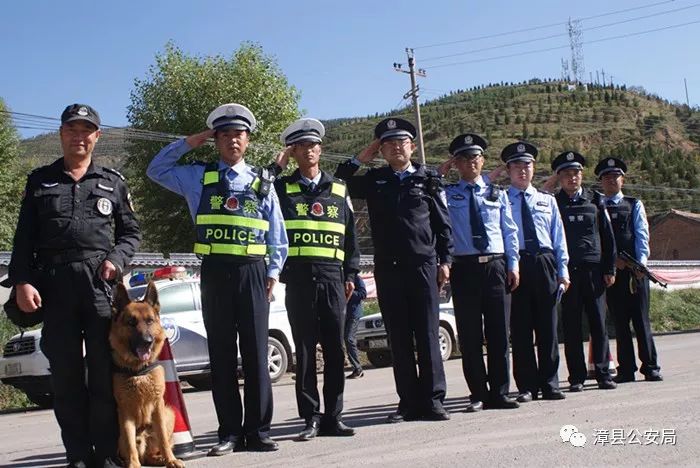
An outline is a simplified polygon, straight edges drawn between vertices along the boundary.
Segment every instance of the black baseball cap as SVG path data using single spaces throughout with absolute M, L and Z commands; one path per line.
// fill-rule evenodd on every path
M 73 121 L 80 120 L 84 120 L 94 125 L 99 129 L 100 127 L 100 117 L 96 110 L 90 106 L 85 104 L 73 104 L 66 107 L 61 116 L 61 123 L 64 124 Z

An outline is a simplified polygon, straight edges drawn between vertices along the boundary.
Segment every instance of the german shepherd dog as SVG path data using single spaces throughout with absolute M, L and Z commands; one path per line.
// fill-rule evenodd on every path
M 141 467 L 141 464 L 165 466 L 172 468 L 184 468 L 184 463 L 175 457 L 172 450 L 172 440 L 175 418 L 173 410 L 164 404 L 165 382 L 165 370 L 156 363 L 166 338 L 165 333 L 161 326 L 159 314 L 160 308 L 157 290 L 152 281 L 148 285 L 142 301 L 131 301 L 124 285 L 120 282 L 117 286 L 114 300 L 109 338 L 114 366 L 113 391 L 116 400 L 119 424 L 119 438 L 118 447 L 119 455 L 129 468 Z

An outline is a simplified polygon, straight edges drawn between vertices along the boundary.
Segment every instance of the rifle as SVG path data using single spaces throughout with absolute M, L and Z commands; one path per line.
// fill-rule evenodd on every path
M 655 283 L 664 288 L 667 288 L 667 283 L 662 282 L 659 278 L 644 265 L 636 260 L 635 258 L 624 251 L 619 253 L 620 258 L 627 263 L 628 267 L 632 269 L 636 273 L 641 273 L 645 276 L 651 281 Z

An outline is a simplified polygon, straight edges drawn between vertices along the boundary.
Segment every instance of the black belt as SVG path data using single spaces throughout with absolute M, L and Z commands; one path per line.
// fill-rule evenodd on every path
M 526 250 L 521 250 L 520 249 L 519 254 L 521 257 L 526 256 L 535 256 L 540 255 L 553 254 L 553 250 L 548 248 L 540 248 L 537 252 L 533 253 L 530 252 Z
M 488 263 L 492 261 L 504 258 L 504 254 L 485 254 L 481 255 L 457 255 L 453 257 L 453 262 L 459 264 L 481 264 Z
M 40 264 L 49 266 L 83 261 L 101 255 L 105 255 L 106 257 L 107 252 L 99 250 L 70 249 L 59 253 L 43 252 L 40 251 L 37 256 Z

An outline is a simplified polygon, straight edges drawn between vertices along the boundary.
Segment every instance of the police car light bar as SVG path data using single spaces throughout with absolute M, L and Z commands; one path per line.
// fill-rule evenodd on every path
M 152 276 L 153 280 L 166 279 L 181 279 L 186 277 L 186 268 L 182 266 L 170 266 L 166 267 L 160 268 L 154 271 Z

